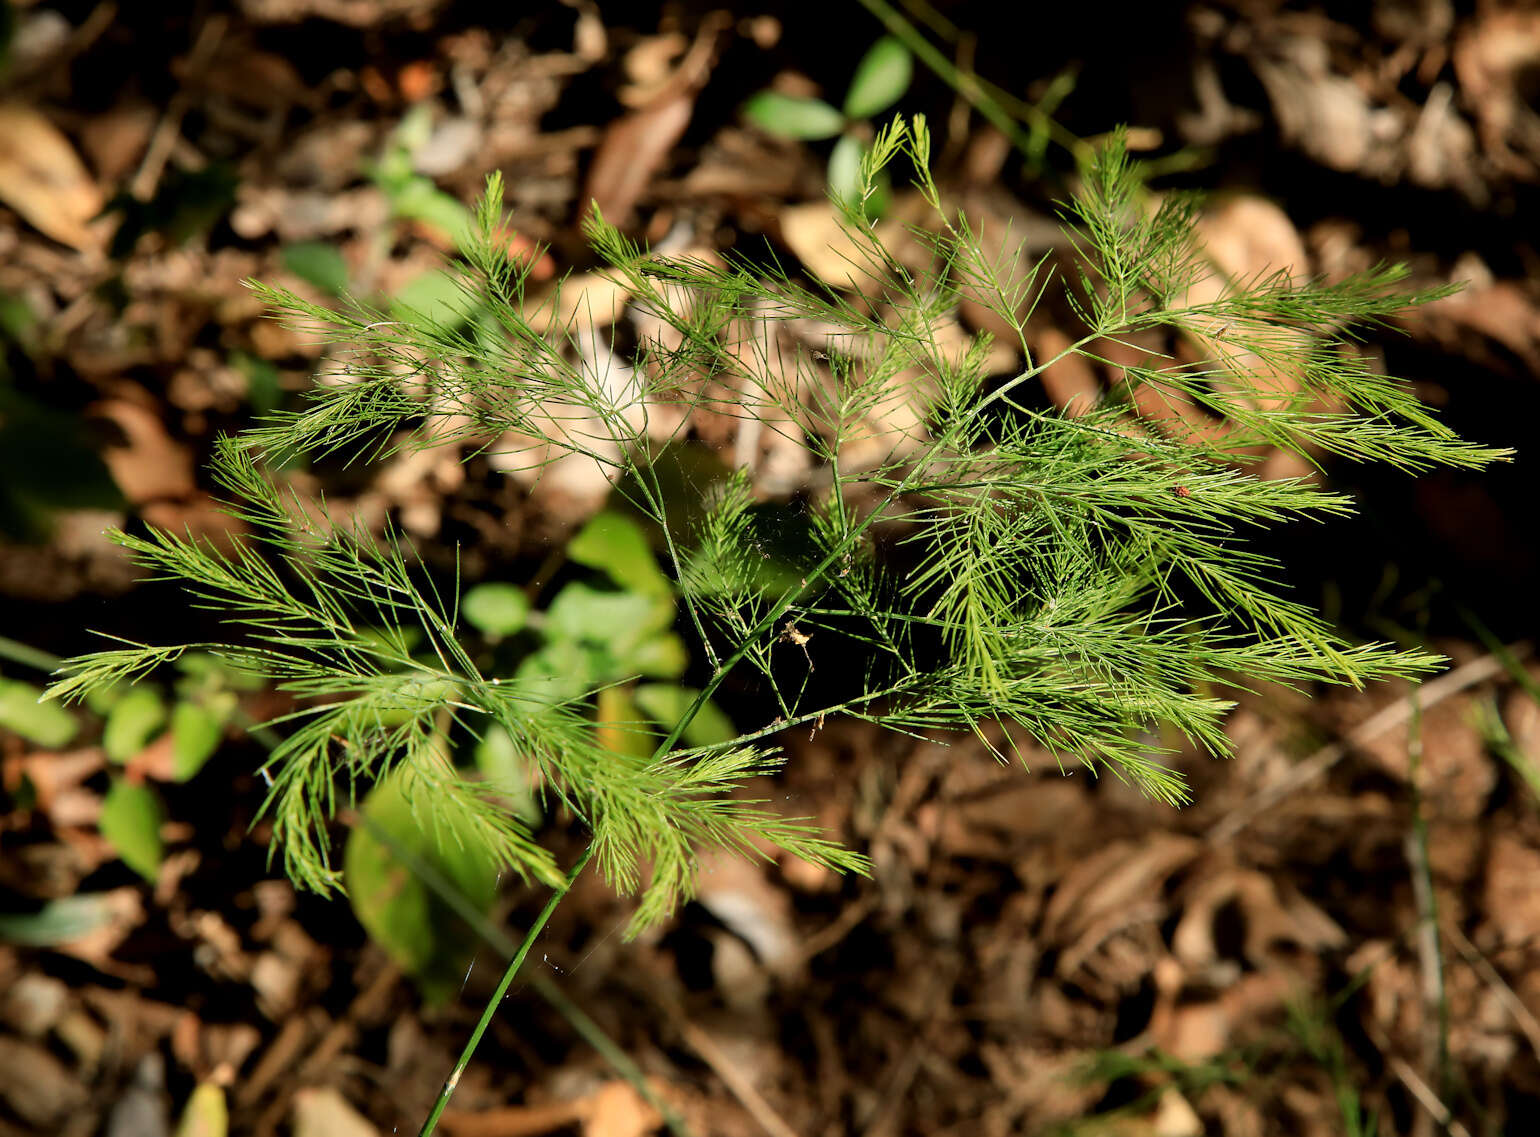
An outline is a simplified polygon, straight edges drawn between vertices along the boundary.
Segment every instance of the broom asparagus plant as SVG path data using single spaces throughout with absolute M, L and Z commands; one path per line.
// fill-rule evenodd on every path
M 348 381 L 316 387 L 305 406 L 218 446 L 212 471 L 248 532 L 224 547 L 162 530 L 116 536 L 134 557 L 224 614 L 232 635 L 218 643 L 121 646 L 70 660 L 50 694 L 66 699 L 146 674 L 195 649 L 267 678 L 295 696 L 297 709 L 267 725 L 284 736 L 265 765 L 275 846 L 296 883 L 325 893 L 339 885 L 328 822 L 389 772 L 421 824 L 444 842 L 486 846 L 504 867 L 563 892 L 571 878 L 489 785 L 453 763 L 445 730 L 507 732 L 540 792 L 571 810 L 590 834 L 587 852 L 617 890 L 638 895 L 633 933 L 666 918 L 691 892 L 698 849 L 711 846 L 759 856 L 768 845 L 840 870 L 863 870 L 864 858 L 744 793 L 745 782 L 776 767 L 778 732 L 850 715 L 905 732 L 981 731 L 988 721 L 1008 721 L 1070 764 L 1113 774 L 1172 804 L 1188 795 L 1148 731 L 1166 723 L 1214 755 L 1227 752 L 1221 682 L 1348 683 L 1428 672 L 1437 656 L 1347 640 L 1276 584 L 1279 566 L 1247 545 L 1247 531 L 1305 516 L 1349 512 L 1350 498 L 1307 479 L 1261 480 L 1244 468 L 1269 447 L 1421 469 L 1480 466 L 1505 455 L 1459 439 L 1400 382 L 1373 372 L 1346 343 L 1354 329 L 1436 295 L 1405 292 L 1402 271 L 1386 267 L 1334 283 L 1296 283 L 1281 275 L 1229 284 L 1215 299 L 1191 300 L 1188 291 L 1208 270 L 1195 242 L 1191 198 L 1149 199 L 1115 135 L 1090 165 L 1065 216 L 1079 267 L 1066 278 L 1046 264 L 1014 276 L 947 204 L 929 171 L 929 136 L 918 118 L 881 129 L 862 163 L 860 194 L 873 193 L 885 166 L 905 162 L 935 214 L 926 271 L 894 258 L 857 200 L 843 202 L 860 289 L 842 291 L 757 265 L 653 255 L 592 212 L 584 230 L 599 258 L 659 331 L 636 346 L 635 366 L 596 373 L 572 348 L 594 330 L 558 294 L 536 302 L 523 264 L 506 256 L 499 178 L 491 177 L 464 254 L 465 305 L 495 320 L 389 320 L 362 306 L 326 308 L 257 284 L 278 312 L 354 350 Z M 439 587 L 389 532 L 382 538 L 295 499 L 269 469 L 273 458 L 341 452 L 366 457 L 454 441 L 489 450 L 512 440 L 529 464 L 593 461 L 651 524 L 706 677 L 655 746 L 620 745 L 583 694 L 483 674 L 462 636 L 457 585 Z M 806 492 L 767 507 L 742 470 L 684 501 L 667 464 L 702 409 L 796 434 L 815 459 Z M 1209 363 L 1137 368 L 1099 407 L 1068 417 L 1023 396 L 1055 360 L 1154 331 L 1208 346 Z M 984 334 L 959 351 L 935 333 L 965 292 L 1010 327 L 1027 364 L 1011 378 L 989 379 Z M 688 745 L 691 723 L 728 680 L 756 682 L 775 699 L 775 718 L 725 741 Z M 1053 289 L 1061 290 L 1084 327 L 1059 357 L 1032 358 L 1026 316 Z M 1177 435 L 1140 414 L 1135 390 L 1200 409 L 1217 428 Z M 790 349 L 774 332 L 790 323 L 830 329 L 827 350 Z M 1296 377 L 1291 390 L 1246 388 L 1247 367 Z M 832 651 L 861 665 L 813 669 Z

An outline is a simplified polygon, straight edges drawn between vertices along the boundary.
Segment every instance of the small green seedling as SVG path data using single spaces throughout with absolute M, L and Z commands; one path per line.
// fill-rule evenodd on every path
M 678 612 L 675 586 L 662 571 L 641 527 L 622 514 L 608 510 L 593 517 L 567 544 L 567 559 L 595 573 L 566 583 L 543 609 L 535 609 L 525 588 L 495 580 L 470 588 L 460 600 L 459 615 L 484 640 L 483 670 L 532 703 L 586 707 L 613 753 L 644 760 L 667 731 L 683 720 L 700 691 L 676 683 L 688 664 L 687 646 L 672 629 Z M 428 1000 L 441 1003 L 457 992 L 471 958 L 476 936 L 436 892 L 430 877 L 436 874 L 483 916 L 491 910 L 500 876 L 497 858 L 484 846 L 465 842 L 433 825 L 408 772 L 399 769 L 369 792 L 344 852 L 344 881 L 355 915 L 372 937 L 416 981 Z M 538 779 L 509 730 L 496 721 L 475 721 L 456 739 L 447 721 L 436 737 L 446 762 L 458 753 L 523 825 L 533 831 L 543 819 L 549 787 Z M 681 736 L 691 746 L 715 746 L 737 733 L 726 714 L 708 700 L 683 728 Z M 415 646 L 432 654 L 419 638 Z
M 197 775 L 222 744 L 226 732 L 238 717 L 240 694 L 258 689 L 264 681 L 204 653 L 189 652 L 176 661 L 180 674 L 169 686 L 146 678 L 109 684 L 91 692 L 85 703 L 91 714 L 101 720 L 100 745 L 111 769 L 111 783 L 103 802 L 98 828 L 128 866 L 151 881 L 157 878 L 164 851 L 159 831 L 166 811 L 149 779 L 184 783 Z M 36 746 L 55 751 L 79 739 L 83 720 L 56 702 L 42 701 L 43 690 L 20 680 L 0 678 L 0 731 L 11 731 Z M 152 747 L 167 747 L 169 762 L 134 763 Z M 27 808 L 36 797 L 25 784 L 18 800 Z
M 909 49 L 895 37 L 886 36 L 878 40 L 859 61 L 842 105 L 838 109 L 819 98 L 791 95 L 772 90 L 761 91 L 744 103 L 746 117 L 766 131 L 781 137 L 809 141 L 836 139 L 828 161 L 828 187 L 834 198 L 852 205 L 862 201 L 862 164 L 868 150 L 871 128 L 868 120 L 890 108 L 906 92 L 913 75 L 913 59 Z M 874 219 L 884 213 L 890 194 L 881 186 L 861 204 L 866 217 Z

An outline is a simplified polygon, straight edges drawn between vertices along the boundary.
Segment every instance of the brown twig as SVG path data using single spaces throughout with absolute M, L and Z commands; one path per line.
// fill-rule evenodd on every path
M 217 15 L 209 18 L 202 27 L 189 53 L 183 87 L 171 98 L 154 131 L 138 169 L 128 186 L 130 195 L 141 201 L 148 201 L 154 196 L 165 167 L 179 139 L 182 120 L 192 102 L 184 82 L 195 76 L 208 65 L 225 33 L 227 22 L 225 17 Z
M 1365 720 L 1340 739 L 1322 747 L 1270 786 L 1265 787 L 1246 803 L 1232 811 L 1208 830 L 1207 840 L 1211 845 L 1228 841 L 1284 798 L 1326 773 L 1351 751 L 1408 722 L 1412 718 L 1413 694 L 1408 694 Z M 1419 686 L 1414 694 L 1424 711 L 1467 689 L 1503 673 L 1506 666 L 1498 654 L 1492 653 L 1475 659 Z M 1525 658 L 1532 647 L 1526 641 L 1507 650 L 1512 657 Z

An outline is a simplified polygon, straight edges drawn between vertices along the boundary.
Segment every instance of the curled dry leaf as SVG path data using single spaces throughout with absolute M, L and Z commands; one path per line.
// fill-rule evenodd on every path
M 1102 926 L 1104 916 L 1132 907 L 1140 899 L 1156 895 L 1161 883 L 1200 853 L 1201 843 L 1192 838 L 1168 833 L 1154 833 L 1140 845 L 1130 841 L 1115 841 L 1083 860 L 1067 873 L 1044 913 L 1043 940 L 1048 943 L 1070 946 L 1084 935 Z
M 1540 57 L 1540 13 L 1522 5 L 1507 9 L 1494 4 L 1481 13 L 1456 39 L 1451 58 L 1465 101 L 1475 110 L 1484 151 L 1511 175 L 1532 176 L 1540 165 L 1540 116 L 1534 108 L 1532 90 L 1526 99 L 1525 85 Z
M 104 196 L 67 139 L 44 115 L 34 108 L 19 103 L 0 103 L 0 199 L 45 235 L 81 251 L 99 251 L 103 243 L 100 233 L 89 224 L 104 208 Z
M 784 979 L 794 977 L 802 966 L 803 956 L 793 920 L 789 894 L 769 881 L 758 864 L 741 858 L 713 853 L 703 856 L 697 898 L 713 915 L 750 946 L 760 965 L 771 973 Z
M 172 439 L 158 415 L 146 406 L 125 398 L 113 398 L 94 405 L 92 412 L 111 421 L 122 431 L 121 443 L 104 448 L 103 457 L 117 485 L 130 503 L 140 505 L 153 501 L 187 497 L 196 489 L 193 457 L 186 447 Z
M 1300 895 L 1282 895 L 1271 877 L 1259 871 L 1233 868 L 1204 877 L 1185 899 L 1183 914 L 1171 938 L 1172 952 L 1190 974 L 1207 973 L 1212 979 L 1216 966 L 1222 962 L 1215 938 L 1215 923 L 1220 910 L 1234 908 L 1244 920 L 1244 937 L 1240 950 L 1244 961 L 1259 971 L 1282 964 L 1276 947 L 1281 944 L 1291 945 L 1311 954 L 1345 945 L 1348 936 L 1326 913 Z

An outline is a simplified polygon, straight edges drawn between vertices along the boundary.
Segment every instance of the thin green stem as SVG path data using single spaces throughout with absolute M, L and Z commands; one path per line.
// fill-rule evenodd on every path
M 64 659 L 7 637 L 0 636 L 0 657 L 36 670 L 49 673 L 57 671 L 64 663 Z
M 562 1016 L 585 1041 L 652 1106 L 657 1109 L 677 1137 L 693 1137 L 693 1133 L 679 1116 L 649 1085 L 643 1072 L 623 1049 L 554 982 L 537 970 L 528 977 L 535 991 Z M 372 837 L 378 841 L 434 894 L 447 905 L 490 947 L 506 961 L 514 960 L 520 947 L 502 928 L 495 924 L 446 876 L 431 863 L 418 855 L 365 812 L 359 812 L 358 817 Z
M 568 874 L 565 883 L 551 895 L 506 968 L 500 982 L 443 1086 L 430 1114 L 419 1132 L 419 1137 L 431 1137 L 481 1039 L 533 945 L 559 903 L 563 899 L 594 854 L 595 846 L 590 843 Z
M 912 51 L 914 55 L 1009 139 L 1020 150 L 1031 154 L 1032 138 L 1023 132 L 1002 104 L 1005 98 L 1016 105 L 1016 114 L 1028 120 L 1079 159 L 1084 159 L 1089 148 L 1086 142 L 1069 132 L 1038 107 L 1007 95 L 972 72 L 961 69 L 925 38 L 913 24 L 884 0 L 858 0 L 865 8 Z

